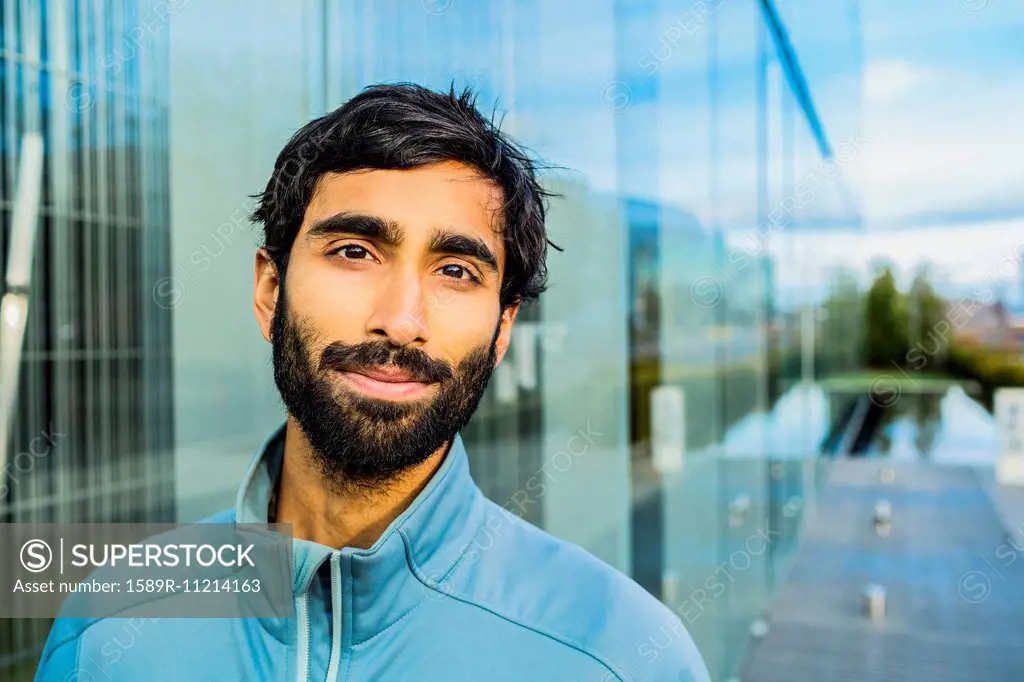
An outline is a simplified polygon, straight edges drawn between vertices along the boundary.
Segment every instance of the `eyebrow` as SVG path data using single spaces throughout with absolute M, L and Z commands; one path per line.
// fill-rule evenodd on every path
M 306 238 L 312 240 L 344 234 L 359 236 L 394 247 L 399 246 L 404 240 L 405 232 L 399 223 L 372 215 L 344 212 L 317 221 L 307 232 Z M 444 254 L 469 258 L 479 262 L 494 274 L 498 274 L 498 263 L 497 258 L 489 246 L 479 237 L 451 231 L 446 228 L 435 228 L 428 242 L 428 250 L 433 253 Z
M 446 229 L 435 229 L 432 233 L 428 245 L 428 250 L 432 252 L 466 257 L 478 261 L 494 274 L 498 274 L 498 265 L 496 256 L 483 240 L 478 237 L 453 232 Z
M 377 216 L 371 215 L 342 212 L 317 221 L 307 233 L 306 238 L 310 240 L 314 240 L 346 234 L 354 235 L 381 242 L 390 246 L 397 246 L 401 243 L 405 233 L 397 222 L 386 220 Z

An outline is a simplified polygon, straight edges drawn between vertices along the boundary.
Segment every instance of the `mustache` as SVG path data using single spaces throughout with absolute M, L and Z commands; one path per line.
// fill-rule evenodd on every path
M 419 348 L 396 347 L 384 341 L 349 344 L 337 341 L 330 344 L 322 351 L 318 367 L 322 371 L 331 370 L 353 372 L 390 365 L 397 367 L 409 373 L 415 381 L 426 383 L 438 383 L 452 379 L 455 372 L 446 362 L 432 358 Z

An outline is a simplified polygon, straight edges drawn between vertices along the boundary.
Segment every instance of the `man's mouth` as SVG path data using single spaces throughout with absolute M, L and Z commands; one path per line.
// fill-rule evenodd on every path
M 350 371 L 338 371 L 343 379 L 362 393 L 370 397 L 395 400 L 403 400 L 417 397 L 429 388 L 431 384 L 417 379 L 410 373 L 399 368 L 367 368 Z

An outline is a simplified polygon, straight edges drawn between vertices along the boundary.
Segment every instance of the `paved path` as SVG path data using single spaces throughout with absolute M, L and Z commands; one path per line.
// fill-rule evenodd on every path
M 983 472 L 967 467 L 867 459 L 837 461 L 819 501 L 816 519 L 808 529 L 791 572 L 774 607 L 767 636 L 751 644 L 741 677 L 742 682 L 983 682 L 1024 682 L 1024 555 L 1013 547 L 1024 549 L 1024 526 L 1013 526 L 1011 535 L 997 511 Z M 862 612 L 862 588 L 869 583 L 879 583 L 887 589 L 887 615 L 883 622 L 872 622 Z M 883 498 L 890 500 L 894 516 L 890 535 L 881 538 L 875 531 L 872 519 L 875 502 Z M 896 479 L 889 486 L 879 481 L 878 470 L 887 464 L 893 467 Z

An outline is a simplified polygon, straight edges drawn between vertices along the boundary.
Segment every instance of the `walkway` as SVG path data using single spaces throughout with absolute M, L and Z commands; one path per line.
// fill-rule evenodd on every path
M 741 682 L 798 682 L 826 680 L 830 682 L 995 682 L 1024 680 L 1024 631 L 1019 627 L 1024 610 L 1024 558 L 1011 543 L 1024 550 L 1024 492 L 995 488 L 989 469 L 870 458 L 836 461 L 820 498 L 816 517 L 807 530 L 791 572 L 774 606 L 768 634 L 750 645 Z M 886 619 L 875 623 L 862 613 L 862 590 L 867 583 L 881 583 L 887 590 Z M 890 500 L 893 520 L 890 535 L 883 537 L 875 533 L 872 517 L 877 500 Z M 896 477 L 890 485 L 880 482 L 879 469 L 891 465 Z

